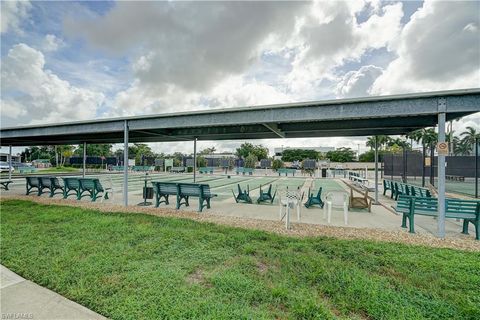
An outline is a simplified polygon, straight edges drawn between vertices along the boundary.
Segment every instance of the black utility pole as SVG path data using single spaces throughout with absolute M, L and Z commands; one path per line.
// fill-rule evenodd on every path
M 425 144 L 422 144 L 422 149 L 423 147 L 422 154 L 422 187 L 425 187 L 425 174 L 426 172 L 425 163 L 426 149 Z
M 393 182 L 394 176 L 394 158 L 393 153 L 389 154 L 391 155 L 391 179 Z

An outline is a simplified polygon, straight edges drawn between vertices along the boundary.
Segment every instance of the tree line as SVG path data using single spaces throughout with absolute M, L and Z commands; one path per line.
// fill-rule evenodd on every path
M 275 160 L 269 156 L 268 148 L 260 144 L 256 145 L 246 142 L 236 149 L 235 156 L 244 160 L 245 166 L 253 167 L 262 159 L 270 159 L 274 168 L 282 167 L 284 162 L 301 162 L 307 159 L 321 160 L 328 159 L 333 162 L 351 162 L 356 161 L 356 153 L 350 148 L 343 147 L 326 153 L 298 148 L 283 150 L 281 159 Z M 413 131 L 407 135 L 395 138 L 384 135 L 377 136 L 380 162 L 385 153 L 397 153 L 413 149 L 414 141 L 433 154 L 438 140 L 438 134 L 433 127 Z M 28 162 L 38 159 L 48 159 L 51 163 L 61 166 L 67 165 L 66 159 L 73 156 L 83 156 L 83 145 L 55 145 L 26 148 L 21 154 L 22 160 Z M 445 141 L 450 145 L 449 151 L 451 155 L 468 155 L 473 153 L 476 139 L 480 140 L 480 133 L 474 128 L 469 126 L 457 136 L 451 129 L 446 135 Z M 173 158 L 175 166 L 180 166 L 184 158 L 193 155 L 176 152 L 171 154 L 159 153 L 154 152 L 148 144 L 134 143 L 128 147 L 129 159 L 135 159 L 136 163 L 141 163 L 142 157 L 165 158 Z M 115 157 L 123 159 L 123 149 L 113 150 L 113 144 L 87 144 L 87 156 Z M 374 162 L 375 137 L 367 137 L 366 146 L 371 148 L 367 152 L 360 154 L 358 161 L 363 162 Z M 205 157 L 216 152 L 215 147 L 209 147 L 197 152 L 197 166 L 207 166 Z

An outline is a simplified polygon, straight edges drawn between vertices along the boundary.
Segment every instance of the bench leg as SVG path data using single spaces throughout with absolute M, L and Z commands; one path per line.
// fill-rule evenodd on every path
M 476 235 L 476 238 L 474 239 L 479 240 L 480 240 L 480 220 L 478 220 L 474 222 Z
M 98 192 L 94 189 L 92 194 L 91 195 L 91 201 L 94 202 L 95 202 L 98 197 Z
M 463 223 L 462 234 L 464 234 L 468 235 L 469 233 L 468 231 L 469 221 L 468 219 L 464 219 Z
M 409 232 L 411 233 L 415 233 L 414 228 L 414 217 L 413 219 L 414 215 L 412 214 L 411 213 L 408 217 L 409 223 Z
M 404 213 L 403 212 L 402 223 L 401 227 L 403 228 L 407 228 L 406 222 L 407 218 L 407 215 Z

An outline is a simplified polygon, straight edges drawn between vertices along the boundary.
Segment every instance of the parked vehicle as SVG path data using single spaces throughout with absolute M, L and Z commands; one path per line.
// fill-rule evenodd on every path
M 0 172 L 9 172 L 9 171 L 13 173 L 15 170 L 13 166 L 11 168 L 9 164 L 9 163 L 2 161 L 0 163 Z
M 14 162 L 12 162 L 12 164 L 13 168 L 19 170 L 17 169 L 28 167 L 26 168 L 30 168 L 32 167 L 31 163 Z

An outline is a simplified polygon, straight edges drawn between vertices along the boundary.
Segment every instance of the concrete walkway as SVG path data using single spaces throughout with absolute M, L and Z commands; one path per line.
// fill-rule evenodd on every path
M 46 319 L 51 320 L 55 319 L 74 320 L 78 320 L 89 319 L 93 320 L 106 318 L 54 292 L 21 277 L 0 264 L 0 282 L 1 286 L 0 293 L 0 307 L 1 319 Z

